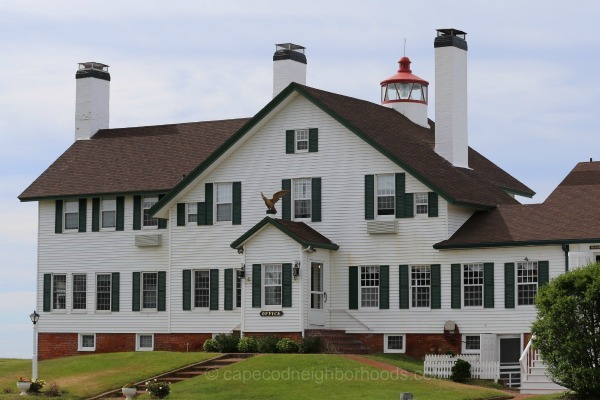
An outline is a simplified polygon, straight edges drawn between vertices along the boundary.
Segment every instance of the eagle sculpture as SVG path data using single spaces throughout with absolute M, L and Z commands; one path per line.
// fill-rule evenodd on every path
M 264 192 L 260 192 L 260 194 L 264 201 L 268 209 L 267 213 L 272 214 L 276 214 L 277 212 L 275 205 L 279 200 L 279 199 L 285 195 L 290 191 L 288 190 L 281 190 L 272 195 L 274 196 L 270 199 L 266 197 L 263 193 Z

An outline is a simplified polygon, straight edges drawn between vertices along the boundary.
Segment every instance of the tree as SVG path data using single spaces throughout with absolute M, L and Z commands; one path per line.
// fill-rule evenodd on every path
M 574 391 L 583 396 L 600 396 L 600 262 L 570 271 L 552 280 L 538 291 L 535 302 L 538 313 L 531 331 L 536 335 L 533 345 L 540 353 L 553 380 L 557 383 Z

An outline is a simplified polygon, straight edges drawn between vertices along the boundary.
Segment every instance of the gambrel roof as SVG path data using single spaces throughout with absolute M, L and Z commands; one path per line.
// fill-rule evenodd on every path
M 438 249 L 509 246 L 521 245 L 558 244 L 600 242 L 600 212 L 597 208 L 597 202 L 600 197 L 600 162 L 582 162 L 577 165 L 542 204 L 520 205 L 501 205 L 492 210 L 477 212 L 449 239 L 433 246 Z
M 168 192 L 151 211 L 156 211 L 175 198 L 178 194 L 289 96 L 295 93 L 307 99 L 451 203 L 489 210 L 500 204 L 519 204 L 508 192 L 532 197 L 533 191 L 472 149 L 468 149 L 470 169 L 455 167 L 434 151 L 435 125 L 431 122 L 431 129 L 420 127 L 395 110 L 369 102 L 292 83 L 251 119 L 241 119 L 131 128 L 101 130 L 89 140 L 78 140 L 61 156 L 29 187 L 18 197 L 23 201 L 62 197 L 153 192 Z

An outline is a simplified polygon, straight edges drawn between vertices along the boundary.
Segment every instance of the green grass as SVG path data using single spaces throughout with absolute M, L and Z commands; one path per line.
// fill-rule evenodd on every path
M 423 361 L 412 358 L 402 354 L 393 354 L 384 353 L 380 354 L 365 355 L 365 357 L 377 361 L 393 365 L 405 370 L 411 372 L 418 374 L 423 375 L 424 372 Z

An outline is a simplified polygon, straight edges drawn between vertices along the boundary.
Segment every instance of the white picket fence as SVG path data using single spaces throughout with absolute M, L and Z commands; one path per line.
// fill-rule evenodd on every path
M 491 361 L 481 362 L 478 354 L 473 355 L 460 355 L 456 356 L 444 355 L 426 355 L 424 365 L 424 374 L 427 376 L 433 376 L 443 378 L 449 378 L 451 374 L 451 370 L 458 359 L 465 360 L 471 364 L 471 377 L 478 379 L 499 379 L 499 371 L 500 367 L 499 362 Z

